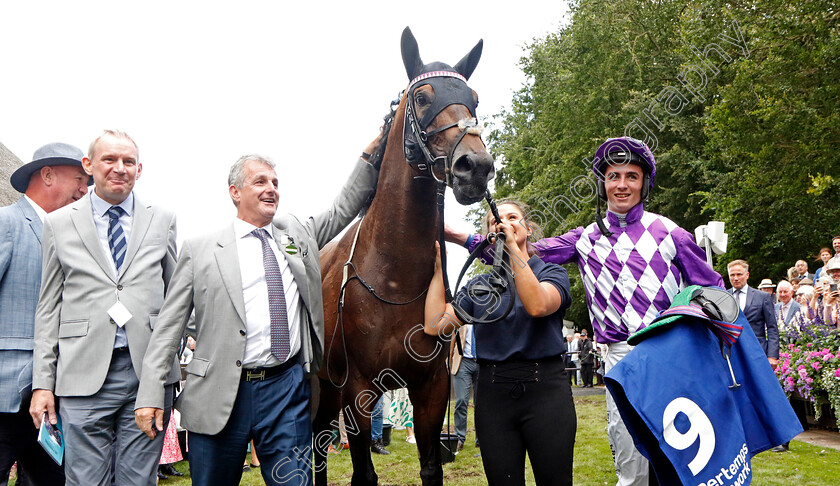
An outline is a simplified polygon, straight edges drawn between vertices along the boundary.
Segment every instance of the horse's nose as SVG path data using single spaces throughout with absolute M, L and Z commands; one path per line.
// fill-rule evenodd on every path
M 458 158 L 453 165 L 452 170 L 454 177 L 463 181 L 469 181 L 475 184 L 485 184 L 495 177 L 494 162 L 492 156 L 486 153 L 475 153 L 465 154 Z

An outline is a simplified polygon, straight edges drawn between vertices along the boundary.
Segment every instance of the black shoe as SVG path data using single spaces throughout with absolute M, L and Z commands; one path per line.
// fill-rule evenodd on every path
M 168 476 L 163 474 L 159 471 L 158 470 L 157 476 L 158 480 L 166 480 L 170 477 Z
M 246 464 L 244 465 L 243 466 L 243 472 L 248 472 L 250 471 L 250 467 Z
M 377 440 L 372 443 L 371 448 L 371 452 L 378 454 L 385 455 L 389 455 L 390 453 L 383 445 L 381 440 Z
M 789 449 L 787 445 L 783 444 L 781 444 L 770 449 L 770 451 L 775 452 L 787 452 Z
M 458 441 L 457 445 L 456 452 L 459 452 L 463 449 L 464 445 L 464 441 Z
M 166 475 L 171 476 L 180 477 L 185 475 L 177 471 L 173 464 L 166 464 L 159 467 L 159 471 Z
M 477 438 L 475 441 L 475 448 L 479 449 L 480 447 L 479 441 Z

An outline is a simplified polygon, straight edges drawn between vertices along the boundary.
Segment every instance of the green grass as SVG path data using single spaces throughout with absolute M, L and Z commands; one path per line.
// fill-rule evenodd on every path
M 820 486 L 837 484 L 840 477 L 840 451 L 814 446 L 794 440 L 788 453 L 777 453 L 765 452 L 752 459 L 753 486 L 775 485 Z M 610 450 L 606 436 L 605 397 L 601 395 L 575 398 L 575 402 L 578 419 L 574 465 L 575 484 L 584 486 L 616 484 Z M 419 464 L 417 457 L 416 446 L 405 442 L 405 431 L 394 431 L 391 444 L 387 449 L 392 453 L 387 456 L 374 455 L 373 460 L 381 485 L 419 485 Z M 474 457 L 481 450 L 474 448 L 473 408 L 469 410 L 467 443 L 454 462 L 444 465 L 444 483 L 454 485 L 486 485 L 480 456 Z M 331 485 L 348 485 L 352 472 L 349 451 L 344 451 L 339 455 L 328 458 L 328 477 Z M 159 482 L 163 486 L 185 486 L 190 484 L 187 462 L 182 462 L 175 465 L 178 470 L 188 474 L 183 478 L 173 478 Z M 259 468 L 243 474 L 241 485 L 252 486 L 264 485 Z M 527 475 L 529 485 L 535 484 L 529 468 Z

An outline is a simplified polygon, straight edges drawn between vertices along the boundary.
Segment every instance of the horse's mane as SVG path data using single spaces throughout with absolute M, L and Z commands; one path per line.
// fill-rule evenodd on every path
M 382 161 L 392 125 L 395 117 L 396 111 L 402 96 L 402 91 L 399 96 L 390 103 L 389 113 L 383 118 L 384 122 L 382 132 L 382 136 L 378 145 L 371 155 L 369 161 L 377 170 L 381 169 Z M 363 217 L 369 209 L 376 195 L 378 184 L 363 205 L 359 213 L 359 217 Z

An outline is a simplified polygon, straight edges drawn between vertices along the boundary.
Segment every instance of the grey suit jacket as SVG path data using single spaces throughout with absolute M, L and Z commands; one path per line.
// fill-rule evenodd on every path
M 19 410 L 23 394 L 28 394 L 32 379 L 32 356 L 35 314 L 41 277 L 41 243 L 42 223 L 34 209 L 22 196 L 15 204 L 0 208 L 0 413 L 13 413 Z
M 187 241 L 182 248 L 169 293 L 162 309 L 146 356 L 135 408 L 151 407 L 164 408 L 164 383 L 167 372 L 167 364 L 175 354 L 191 311 L 195 310 L 196 343 L 193 358 L 186 368 L 187 376 L 185 387 L 176 404 L 181 413 L 181 424 L 191 432 L 216 435 L 227 423 L 238 391 L 246 342 L 245 307 L 234 228 L 230 225 L 217 233 Z M 378 171 L 361 160 L 328 211 L 302 221 L 291 215 L 275 217 L 273 235 L 276 241 L 284 234 L 288 235 L 299 249 L 298 253 L 286 257 L 298 287 L 304 311 L 300 329 L 301 345 L 300 362 L 309 375 L 317 372 L 323 362 L 324 326 L 319 250 L 345 227 L 357 214 L 376 184 Z
M 171 212 L 143 203 L 135 196 L 131 231 L 121 273 L 118 278 L 113 273 L 110 255 L 103 249 L 96 231 L 89 194 L 80 200 L 48 215 L 44 224 L 42 281 L 35 323 L 35 336 L 33 388 L 52 390 L 58 396 L 90 396 L 100 389 L 108 372 L 117 328 L 106 312 L 119 299 L 132 315 L 125 328 L 134 369 L 139 377 L 143 358 L 176 263 L 175 216 Z M 173 358 L 167 368 L 168 384 L 179 380 L 178 364 Z
M 789 326 L 794 319 L 797 313 L 800 311 L 801 307 L 797 301 L 792 299 L 790 302 L 790 306 L 784 320 L 784 323 L 778 321 L 781 309 L 781 302 L 775 303 L 774 308 L 775 313 L 777 317 L 777 321 L 781 330 L 783 324 Z

